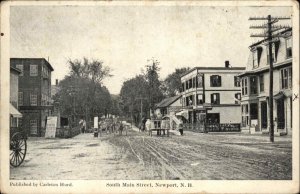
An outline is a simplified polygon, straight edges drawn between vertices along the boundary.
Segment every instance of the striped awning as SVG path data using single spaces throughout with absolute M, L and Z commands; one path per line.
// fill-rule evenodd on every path
M 11 103 L 10 105 L 10 109 L 9 112 L 10 110 L 10 115 L 16 118 L 21 118 L 22 116 L 22 115 Z

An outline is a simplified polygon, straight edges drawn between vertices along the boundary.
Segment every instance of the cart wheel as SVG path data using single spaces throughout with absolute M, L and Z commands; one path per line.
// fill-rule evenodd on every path
M 26 139 L 24 137 L 21 133 L 18 132 L 14 134 L 13 135 L 11 139 L 10 146 L 10 163 L 13 167 L 17 167 L 21 165 L 22 161 L 23 162 L 26 155 L 27 147 Z

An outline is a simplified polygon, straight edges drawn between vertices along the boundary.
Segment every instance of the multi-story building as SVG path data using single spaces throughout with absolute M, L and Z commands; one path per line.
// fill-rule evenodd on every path
M 200 128 L 204 127 L 204 123 L 213 123 L 217 125 L 224 124 L 236 124 L 240 123 L 241 114 L 240 105 L 241 89 L 239 79 L 237 75 L 243 72 L 246 68 L 242 67 L 231 67 L 228 60 L 225 63 L 225 67 L 195 67 L 181 77 L 182 89 L 181 93 L 182 95 L 182 105 L 185 110 L 189 123 L 200 123 Z
M 53 69 L 49 62 L 43 58 L 11 58 L 10 60 L 11 66 L 20 70 L 21 72 L 19 76 L 19 84 L 18 101 L 20 112 L 24 115 L 20 123 L 23 129 L 27 131 L 28 135 L 35 136 L 40 136 L 44 135 L 47 116 L 51 114 L 52 105 L 51 100 L 51 73 Z
M 241 102 L 242 114 L 242 131 L 250 133 L 269 133 L 269 83 L 270 78 L 269 69 L 269 55 L 268 44 L 265 39 L 250 46 L 250 55 L 247 64 L 246 71 L 239 75 L 241 79 L 242 91 L 242 98 Z M 286 134 L 292 131 L 292 28 L 280 32 L 280 36 L 274 40 L 272 44 L 272 55 L 274 71 L 273 72 L 273 94 L 274 98 L 272 103 L 274 108 L 273 112 L 274 118 L 274 130 L 275 134 Z

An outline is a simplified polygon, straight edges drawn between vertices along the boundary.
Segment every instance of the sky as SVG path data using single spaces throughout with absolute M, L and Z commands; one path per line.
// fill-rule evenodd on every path
M 250 24 L 263 24 L 259 21 L 254 22 L 247 19 L 252 16 L 265 16 L 269 14 L 276 16 L 292 16 L 292 7 L 230 7 L 178 6 L 98 6 L 12 6 L 10 12 L 10 57 L 43 58 L 48 59 L 54 70 L 52 74 L 52 85 L 56 79 L 61 80 L 69 73 L 68 60 L 82 59 L 84 57 L 103 61 L 104 65 L 109 66 L 112 70 L 112 77 L 105 79 L 104 84 L 112 94 L 118 94 L 124 81 L 129 79 L 140 73 L 152 58 L 160 62 L 160 79 L 162 80 L 169 74 L 175 71 L 175 68 L 200 66 L 204 67 L 211 66 L 224 66 L 224 61 L 229 60 L 232 67 L 245 66 L 249 53 L 249 45 L 257 41 L 249 35 L 260 31 L 249 29 Z

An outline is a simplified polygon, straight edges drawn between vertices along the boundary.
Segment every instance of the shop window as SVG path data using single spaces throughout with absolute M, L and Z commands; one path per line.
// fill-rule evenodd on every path
M 221 76 L 217 75 L 214 75 L 210 76 L 210 86 L 213 87 L 220 87 L 221 85 Z

